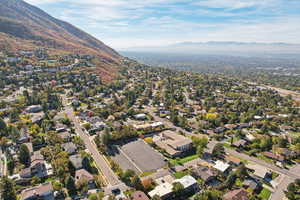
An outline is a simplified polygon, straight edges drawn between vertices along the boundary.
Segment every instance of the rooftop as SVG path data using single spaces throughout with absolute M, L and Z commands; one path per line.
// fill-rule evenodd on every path
M 218 170 L 222 172 L 224 172 L 231 166 L 229 164 L 222 162 L 224 161 L 217 160 L 219 161 L 216 161 L 215 165 L 213 167 Z
M 53 188 L 51 182 L 47 182 L 49 183 L 45 183 L 38 186 L 26 189 L 21 192 L 21 199 L 23 200 L 31 198 L 29 197 L 38 196 L 42 196 L 47 195 L 47 196 L 53 192 Z

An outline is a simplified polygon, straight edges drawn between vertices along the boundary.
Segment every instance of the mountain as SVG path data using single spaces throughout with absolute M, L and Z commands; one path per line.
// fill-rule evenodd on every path
M 121 50 L 127 52 L 137 52 L 160 53 L 165 53 L 197 55 L 219 55 L 242 56 L 253 56 L 285 54 L 300 54 L 300 44 L 276 43 L 254 43 L 234 42 L 230 41 L 226 42 L 218 42 L 212 41 L 210 42 L 187 42 L 177 43 L 169 45 L 163 46 L 141 47 L 135 47 Z
M 99 58 L 98 70 L 100 74 L 106 78 L 110 79 L 112 77 L 108 77 L 115 73 L 122 57 L 114 50 L 92 36 L 70 24 L 61 20 L 54 18 L 42 10 L 25 2 L 22 0 L 0 0 L 0 48 L 10 48 L 13 50 L 17 50 L 27 48 L 45 47 L 49 49 L 49 51 L 60 52 L 74 53 L 89 54 L 94 55 Z

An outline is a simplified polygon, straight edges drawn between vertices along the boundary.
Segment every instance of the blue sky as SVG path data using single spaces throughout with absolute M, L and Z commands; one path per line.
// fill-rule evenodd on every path
M 39 7 L 57 18 L 67 21 L 91 34 L 105 43 L 119 50 L 130 47 L 143 46 L 153 46 L 166 45 L 179 42 L 192 41 L 196 42 L 217 41 L 261 42 L 277 42 L 300 43 L 300 0 L 24 0 Z

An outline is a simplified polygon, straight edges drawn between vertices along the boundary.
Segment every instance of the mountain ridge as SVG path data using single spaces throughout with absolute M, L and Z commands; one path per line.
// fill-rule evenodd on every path
M 0 34 L 0 46 L 11 46 L 12 49 L 17 49 L 19 50 L 28 46 L 46 47 L 54 50 L 83 54 L 89 54 L 97 56 L 100 60 L 99 64 L 99 70 L 105 73 L 108 71 L 114 73 L 107 73 L 113 75 L 122 58 L 122 56 L 113 49 L 109 47 L 94 37 L 67 22 L 57 19 L 40 9 L 27 3 L 22 0 L 0 0 Z M 8 45 L 7 41 L 10 41 Z
M 219 41 L 212 41 L 208 42 L 182 42 L 170 44 L 169 45 L 153 46 L 134 47 L 122 49 L 121 51 L 126 52 L 133 52 L 164 53 L 191 54 L 195 55 L 199 54 L 204 55 L 204 54 L 223 55 L 234 55 L 232 56 L 241 55 L 249 55 L 253 56 L 263 54 L 283 54 L 281 53 L 290 54 L 300 54 L 300 44 L 280 43 L 281 42 L 273 43 L 267 43 L 249 42 Z

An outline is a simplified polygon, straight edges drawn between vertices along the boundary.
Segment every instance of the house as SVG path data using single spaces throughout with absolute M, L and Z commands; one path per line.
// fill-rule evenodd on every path
M 250 128 L 252 126 L 248 123 L 242 123 L 238 125 L 238 129 Z
M 165 183 L 160 185 L 159 185 L 154 188 L 153 190 L 148 193 L 151 198 L 152 198 L 157 195 L 158 196 L 162 199 L 166 199 L 172 195 L 172 193 L 173 185 L 169 183 Z
M 281 155 L 286 159 L 292 159 L 298 156 L 300 154 L 296 151 L 292 151 L 286 148 L 278 148 L 278 151 L 280 155 Z
M 246 140 L 250 142 L 254 140 L 255 138 L 252 134 L 248 133 L 249 134 L 246 134 L 245 138 L 246 136 Z
M 179 179 L 174 180 L 173 183 L 181 183 L 183 186 L 185 191 L 188 192 L 198 192 L 199 190 L 199 188 L 198 183 L 196 179 L 189 175 L 187 175 Z
M 76 185 L 79 181 L 84 180 L 86 180 L 89 186 L 94 186 L 94 179 L 93 175 L 89 173 L 89 172 L 84 169 L 79 169 L 81 170 L 76 170 L 75 175 L 75 179 Z
M 235 189 L 237 190 L 233 190 L 229 192 L 228 192 L 223 196 L 223 200 L 249 200 L 248 195 L 248 193 L 243 189 Z
M 30 166 L 31 174 L 32 176 L 36 176 L 40 178 L 47 177 L 48 175 L 46 166 L 44 158 L 39 151 L 36 151 L 31 157 L 31 162 Z
M 25 111 L 28 113 L 37 113 L 42 111 L 43 110 L 41 105 L 34 105 L 27 107 Z
M 82 161 L 83 160 L 81 156 L 78 154 L 77 154 L 70 156 L 69 159 L 71 163 L 74 167 L 76 170 L 82 169 L 83 168 Z
M 176 179 L 171 175 L 165 175 L 167 176 L 160 177 L 154 180 L 154 182 L 158 185 L 165 183 L 171 183 Z
M 131 200 L 150 200 L 144 192 L 140 191 L 135 191 L 135 192 L 131 194 Z
M 295 128 L 291 126 L 281 125 L 283 126 L 279 126 L 279 128 L 282 132 L 286 132 L 295 130 Z
M 21 178 L 30 178 L 34 176 L 41 178 L 47 177 L 48 175 L 47 166 L 46 168 L 46 163 L 43 156 L 41 155 L 39 151 L 35 151 L 31 157 L 31 162 L 29 167 L 21 170 L 20 175 Z
M 20 131 L 20 137 L 18 139 L 17 144 L 29 143 L 28 142 L 30 141 L 30 137 L 28 131 L 28 129 L 26 128 L 22 128 Z
M 192 140 L 182 135 L 180 135 L 172 131 L 168 130 L 167 130 L 154 137 L 153 140 L 157 146 L 164 150 L 170 155 L 173 157 L 180 156 L 186 152 L 192 149 Z
M 222 133 L 226 130 L 225 129 L 224 127 L 216 127 L 218 128 L 214 129 L 214 132 L 217 133 Z
M 206 184 L 208 184 L 216 180 L 216 174 L 209 168 L 205 166 L 198 166 L 200 167 L 196 167 L 192 169 L 192 175 L 197 178 L 201 178 L 205 183 Z
M 235 124 L 227 124 L 223 126 L 227 129 L 233 129 L 237 128 L 237 125 Z
M 258 183 L 258 181 L 254 179 L 249 179 L 249 178 L 245 180 L 244 181 L 242 184 L 245 189 L 250 188 L 254 191 L 259 191 L 257 190 L 261 189 L 261 185 L 259 181 Z
M 150 124 L 151 128 L 156 128 L 164 126 L 165 125 L 161 122 L 155 122 Z
M 241 159 L 238 158 L 230 155 L 225 155 L 225 160 L 231 165 L 237 166 L 241 164 L 242 163 Z
M 64 140 L 66 142 L 70 142 L 71 140 L 71 133 L 67 131 L 63 131 L 65 132 L 61 132 L 57 135 Z
M 67 126 L 63 124 L 59 123 L 56 123 L 55 127 L 55 131 L 58 133 L 64 132 L 67 131 Z
M 181 183 L 183 187 L 186 192 L 197 192 L 199 189 L 198 184 L 196 179 L 189 175 L 188 175 L 179 179 L 175 179 L 172 183 L 166 182 L 159 185 L 154 188 L 154 190 L 153 190 L 148 193 L 151 198 L 152 198 L 156 195 L 160 197 L 162 199 L 167 199 L 172 195 L 173 191 L 173 184 L 176 183 Z
M 107 126 L 108 125 L 103 122 L 97 121 L 99 122 L 92 123 L 91 125 L 91 129 L 89 131 L 90 134 L 97 133 L 95 132 L 100 131 L 107 127 Z
M 50 200 L 54 200 L 54 193 L 51 181 L 46 183 L 42 184 L 41 185 L 26 189 L 21 192 L 21 200 L 30 200 L 37 199 Z
M 275 154 L 271 152 L 263 152 L 262 154 L 268 158 L 269 158 L 276 161 L 280 162 L 284 162 L 285 160 L 284 156 Z
M 70 155 L 72 155 L 76 153 L 77 152 L 77 148 L 75 144 L 71 142 L 67 142 L 69 143 L 62 144 L 62 149 L 68 153 Z
M 33 113 L 30 115 L 30 119 L 32 123 L 39 123 L 44 119 L 45 115 L 45 113 L 43 112 L 39 112 L 37 113 Z
M 17 62 L 21 60 L 21 58 L 15 57 L 7 57 L 7 62 L 12 63 L 13 63 Z
M 259 180 L 261 179 L 265 179 L 268 175 L 269 177 L 270 171 L 266 168 L 258 165 L 252 164 L 247 164 L 246 167 L 247 168 L 251 170 L 252 172 L 253 170 L 253 174 L 254 178 Z
M 78 107 L 80 106 L 80 102 L 76 100 L 74 100 L 74 102 L 73 100 L 71 104 L 73 105 L 71 106 Z
M 230 166 L 229 164 L 222 162 L 224 161 L 217 160 L 215 163 L 215 165 L 213 167 L 217 170 L 223 173 L 225 173 L 229 171 L 230 167 Z
M 147 115 L 143 113 L 139 114 L 138 114 L 133 117 L 137 120 L 146 120 L 147 119 Z
M 29 151 L 30 155 L 33 155 L 34 150 L 33 152 L 33 146 L 31 142 L 27 142 L 29 143 L 24 143 L 24 145 L 26 145 Z
M 243 148 L 243 145 L 244 147 L 247 143 L 247 141 L 243 139 L 239 139 L 241 140 L 238 140 L 232 143 L 232 146 L 239 148 Z
M 255 115 L 254 118 L 255 120 L 259 120 L 263 119 L 263 117 L 258 115 Z
M 21 178 L 27 179 L 25 178 L 31 178 L 32 176 L 31 169 L 29 168 L 25 168 L 21 170 L 19 174 L 20 175 L 20 179 Z

